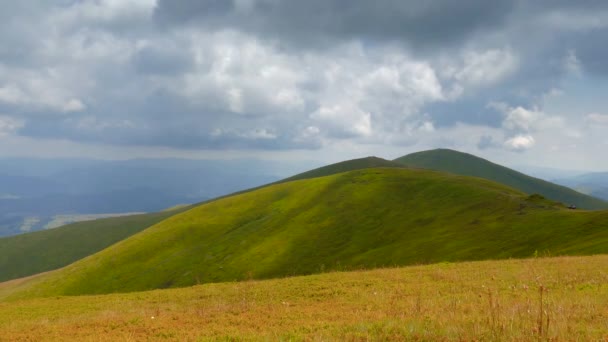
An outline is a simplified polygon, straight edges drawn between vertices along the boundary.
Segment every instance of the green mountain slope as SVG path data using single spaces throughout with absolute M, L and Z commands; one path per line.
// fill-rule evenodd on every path
M 307 274 L 323 271 L 449 261 L 528 257 L 536 253 L 567 254 L 592 254 L 608 252 L 608 212 L 568 211 L 561 206 L 536 196 L 529 196 L 500 184 L 481 179 L 425 170 L 382 168 L 354 171 L 330 176 L 279 184 L 204 204 L 172 217 L 111 247 L 60 270 L 41 276 L 12 289 L 12 296 L 40 296 L 124 292 L 158 288 L 179 287 L 202 283 Z
M 298 174 L 275 183 L 274 184 L 297 180 L 308 179 L 332 175 L 345 172 L 371 168 L 403 168 L 404 166 L 399 163 L 372 156 L 369 157 L 349 160 L 332 164 Z
M 180 208 L 157 213 L 134 215 L 80 222 L 53 229 L 28 233 L 0 239 L 0 282 L 27 276 L 63 267 L 73 262 L 97 252 L 107 247 L 186 209 Z
M 438 149 L 414 153 L 393 160 L 406 166 L 437 170 L 462 175 L 484 178 L 504 184 L 529 194 L 537 193 L 553 200 L 568 204 L 573 204 L 580 208 L 589 209 L 608 209 L 608 202 L 577 192 L 572 189 L 529 176 L 470 154 L 460 152 L 447 149 Z
M 390 168 L 404 168 L 405 166 L 399 163 L 373 156 L 360 158 L 340 162 L 328 165 L 304 172 L 295 175 L 278 181 L 253 188 L 247 189 L 223 196 L 199 203 L 197 204 L 203 204 L 239 194 L 243 194 L 270 186 L 297 180 L 301 180 L 333 175 L 344 172 L 360 170 L 371 168 L 385 167 Z
M 60 268 L 80 259 L 95 253 L 105 248 L 163 220 L 177 213 L 188 209 L 188 205 L 164 212 L 82 222 L 51 230 L 36 232 L 5 238 L 0 238 L 0 282 L 27 276 Z M 293 180 L 311 178 L 329 175 L 342 172 L 375 167 L 403 167 L 402 165 L 376 157 L 369 157 L 350 160 L 330 165 L 299 174 L 272 184 L 282 183 Z M 263 186 L 238 192 L 244 193 L 268 186 Z M 233 195 L 226 196 L 206 201 L 198 204 L 207 203 Z

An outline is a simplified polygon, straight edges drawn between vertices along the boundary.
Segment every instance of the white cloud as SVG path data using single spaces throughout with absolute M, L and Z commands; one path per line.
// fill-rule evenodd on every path
M 503 126 L 508 129 L 515 130 L 519 129 L 522 130 L 529 131 L 535 127 L 539 122 L 545 118 L 545 114 L 541 111 L 535 108 L 529 110 L 519 106 L 514 108 L 508 108 L 503 111 L 506 117 L 503 122 Z
M 562 116 L 549 115 L 540 109 L 536 107 L 528 109 L 521 106 L 511 107 L 508 104 L 500 102 L 490 102 L 487 107 L 492 108 L 504 114 L 502 125 L 507 130 L 518 132 L 534 132 L 542 130 L 559 129 L 566 128 L 565 120 Z
M 9 104 L 21 104 L 27 102 L 27 98 L 25 94 L 20 89 L 13 85 L 8 85 L 0 87 L 0 101 Z
M 256 130 L 251 130 L 243 134 L 244 137 L 254 139 L 268 139 L 272 140 L 277 138 L 276 134 L 267 129 L 254 129 Z
M 410 44 L 409 30 L 416 27 L 404 25 L 401 33 L 386 39 L 381 31 L 368 31 L 363 26 L 308 45 L 291 34 L 272 33 L 229 22 L 214 26 L 215 17 L 186 16 L 185 25 L 166 25 L 154 11 L 155 0 L 84 0 L 63 2 L 60 6 L 46 4 L 39 11 L 30 11 L 27 4 L 19 15 L 3 11 L 0 34 L 0 105 L 13 119 L 2 118 L 2 132 L 27 134 L 37 139 L 58 138 L 68 141 L 118 145 L 137 144 L 168 148 L 262 148 L 328 148 L 338 145 L 365 151 L 376 145 L 396 151 L 409 146 L 474 148 L 481 142 L 495 153 L 513 154 L 503 147 L 516 150 L 534 145 L 533 151 L 574 143 L 600 146 L 605 139 L 606 115 L 588 112 L 601 111 L 603 99 L 576 112 L 548 107 L 549 98 L 564 97 L 572 90 L 559 79 L 591 68 L 593 50 L 601 57 L 601 39 L 577 35 L 578 31 L 598 30 L 607 27 L 603 11 L 586 10 L 539 13 L 536 6 L 522 4 L 519 10 L 534 9 L 529 17 L 516 11 L 495 29 L 473 29 L 464 40 L 441 39 L 441 45 Z M 255 16 L 256 0 L 234 0 L 238 17 Z M 553 30 L 570 30 L 572 35 L 554 41 L 542 24 Z M 490 100 L 505 101 L 490 106 L 503 114 L 485 116 L 482 106 Z M 532 16 L 541 18 L 540 25 L 527 23 Z M 540 30 L 521 35 L 532 27 Z M 264 16 L 246 18 L 254 22 Z M 574 81 L 585 81 L 586 74 Z
M 87 108 L 86 107 L 79 99 L 69 99 L 64 105 L 62 109 L 65 112 L 78 112 L 82 111 Z
M 518 65 L 518 59 L 510 49 L 492 49 L 481 52 L 471 51 L 464 53 L 462 66 L 454 72 L 453 77 L 458 81 L 467 85 L 473 85 L 478 86 L 492 84 L 501 80 L 515 71 Z
M 521 151 L 529 149 L 535 145 L 535 139 L 530 135 L 518 135 L 505 140 L 505 146 L 510 149 L 516 151 Z
M 608 114 L 592 113 L 586 115 L 585 119 L 588 123 L 596 125 L 608 125 Z
M 367 137 L 372 134 L 371 117 L 371 113 L 363 111 L 359 108 L 350 104 L 337 104 L 332 106 L 322 106 L 316 111 L 309 116 L 318 123 L 326 126 L 338 136 L 342 136 L 349 137 L 354 136 Z
M 582 68 L 581 63 L 577 56 L 575 51 L 573 50 L 568 50 L 568 51 L 562 62 L 564 70 L 568 73 L 576 76 L 580 76 L 582 71 Z
M 517 54 L 510 48 L 481 50 L 479 49 L 466 48 L 458 55 L 450 54 L 439 59 L 438 66 L 438 72 L 442 79 L 450 83 L 450 89 L 445 96 L 452 100 L 462 96 L 465 92 L 472 93 L 481 87 L 494 85 L 503 81 L 516 72 L 519 68 L 520 60 Z
M 0 115 L 0 137 L 4 137 L 8 135 L 14 134 L 19 128 L 23 127 L 24 123 L 22 120 L 15 119 L 11 117 L 7 116 L 4 116 Z
M 214 106 L 234 113 L 258 116 L 274 113 L 290 113 L 302 111 L 305 101 L 302 92 L 298 85 L 305 80 L 305 71 L 301 70 L 301 62 L 296 58 L 277 52 L 272 44 L 265 44 L 235 32 L 223 32 L 212 34 L 188 31 L 182 33 L 194 52 L 196 67 L 182 77 L 169 81 L 163 85 L 172 92 L 176 92 L 195 103 Z
M 288 120 L 304 127 L 314 126 L 330 138 L 342 139 L 356 137 L 367 138 L 379 138 L 388 133 L 397 133 L 405 130 L 409 122 L 417 122 L 419 109 L 425 104 L 444 100 L 443 88 L 430 64 L 410 58 L 403 50 L 391 48 L 368 51 L 358 42 L 341 45 L 322 53 L 314 51 L 301 55 L 286 54 L 271 42 L 259 41 L 242 33 L 232 32 L 221 32 L 213 34 L 186 31 L 182 33 L 190 39 L 196 58 L 196 68 L 182 77 L 164 85 L 194 103 L 212 107 L 216 109 L 250 117 L 264 117 Z M 295 138 L 304 140 L 304 134 Z M 426 125 L 427 131 L 432 126 Z
M 553 30 L 566 31 L 586 31 L 600 29 L 608 27 L 608 11 L 591 11 L 587 12 L 581 11 L 571 11 L 555 10 L 553 11 L 548 11 L 539 18 L 539 22 L 549 27 Z
M 85 23 L 89 25 L 94 24 L 119 24 L 125 22 L 137 20 L 149 19 L 152 15 L 156 4 L 156 0 L 83 0 L 75 3 L 71 6 L 60 9 L 54 12 L 54 16 L 50 18 L 54 24 L 66 29 L 75 26 L 79 26 Z

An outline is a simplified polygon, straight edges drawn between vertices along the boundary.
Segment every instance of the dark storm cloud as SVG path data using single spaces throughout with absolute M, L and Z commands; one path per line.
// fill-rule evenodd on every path
M 322 44 L 336 40 L 365 39 L 372 42 L 385 41 L 402 41 L 417 47 L 426 46 L 453 45 L 463 41 L 476 31 L 493 29 L 502 25 L 514 6 L 514 2 L 508 1 L 465 0 L 461 1 L 442 0 L 424 1 L 382 0 L 378 1 L 356 0 L 347 2 L 338 0 L 309 0 L 305 1 L 293 0 L 280 1 L 270 0 L 249 1 L 219 0 L 192 0 L 182 1 L 160 0 L 155 11 L 155 20 L 164 25 L 181 25 L 185 23 L 215 29 L 239 29 L 248 32 L 257 32 L 259 36 L 280 38 L 286 45 L 301 44 L 311 45 Z

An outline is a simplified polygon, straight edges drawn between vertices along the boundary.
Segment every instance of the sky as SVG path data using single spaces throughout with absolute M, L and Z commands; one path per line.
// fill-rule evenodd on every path
M 468 152 L 509 165 L 534 165 L 567 169 L 608 170 L 608 96 L 608 1 L 529 0 L 496 1 L 478 0 L 349 0 L 78 0 L 0 0 L 0 156 L 45 157 L 82 157 L 110 159 L 153 157 L 218 158 L 249 158 L 330 162 L 373 155 L 392 159 L 411 152 L 435 148 L 449 148 Z

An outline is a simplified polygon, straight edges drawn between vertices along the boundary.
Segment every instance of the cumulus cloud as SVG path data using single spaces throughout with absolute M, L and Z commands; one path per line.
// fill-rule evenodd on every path
M 506 140 L 505 142 L 505 146 L 515 151 L 522 151 L 531 148 L 535 143 L 535 139 L 530 135 L 517 135 Z
M 608 125 L 608 114 L 592 113 L 586 115 L 586 121 L 591 124 L 604 125 Z
M 591 73 L 600 78 L 606 76 L 605 57 L 608 53 L 604 40 L 608 27 L 604 24 L 608 5 L 597 1 L 584 8 L 567 1 L 502 1 L 498 3 L 479 0 L 451 1 L 356 1 L 192 0 L 94 0 L 47 2 L 28 0 L 0 4 L 0 112 L 6 114 L 3 131 L 34 139 L 53 139 L 120 146 L 147 146 L 182 149 L 252 149 L 265 150 L 324 149 L 334 145 L 347 146 L 371 145 L 399 146 L 456 144 L 473 148 L 519 150 L 544 147 L 548 132 L 579 139 L 594 125 L 606 125 L 601 114 L 584 115 L 602 108 L 585 109 L 581 125 L 571 125 L 569 114 L 547 112 L 543 105 L 556 88 L 565 93 L 564 82 L 572 77 L 582 82 Z
M 518 130 L 529 131 L 534 129 L 541 121 L 545 119 L 545 114 L 536 108 L 531 109 L 527 109 L 520 106 L 514 108 L 504 107 L 504 103 L 499 105 L 506 116 L 503 122 L 503 126 L 508 129 L 513 130 Z
M 465 51 L 463 55 L 461 65 L 459 66 L 447 66 L 444 74 L 449 77 L 453 78 L 464 86 L 479 86 L 490 85 L 503 79 L 516 70 L 518 62 L 517 56 L 509 49 L 490 49 L 485 51 Z

